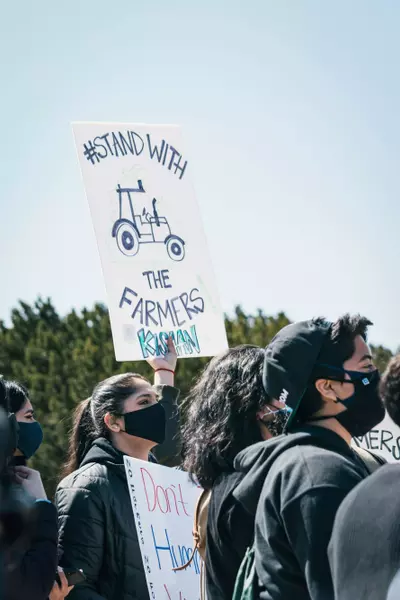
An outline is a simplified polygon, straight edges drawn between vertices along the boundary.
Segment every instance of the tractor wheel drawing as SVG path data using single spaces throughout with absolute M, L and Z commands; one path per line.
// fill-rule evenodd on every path
M 178 262 L 183 260 L 185 256 L 185 247 L 184 242 L 180 239 L 174 236 L 171 236 L 166 243 L 167 253 L 171 259 Z
M 117 231 L 116 236 L 117 245 L 121 253 L 127 256 L 134 256 L 138 253 L 139 249 L 139 238 L 137 232 L 131 223 L 122 223 L 119 227 Z

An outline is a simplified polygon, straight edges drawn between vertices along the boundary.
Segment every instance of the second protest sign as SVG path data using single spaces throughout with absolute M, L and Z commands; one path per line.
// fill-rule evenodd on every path
M 190 481 L 187 473 L 181 471 L 142 461 L 124 456 L 125 466 L 132 505 L 149 593 L 150 600 L 200 600 L 200 579 L 201 559 L 196 549 L 192 562 L 186 569 L 179 571 L 173 570 L 186 564 L 192 556 L 194 512 L 201 489 Z

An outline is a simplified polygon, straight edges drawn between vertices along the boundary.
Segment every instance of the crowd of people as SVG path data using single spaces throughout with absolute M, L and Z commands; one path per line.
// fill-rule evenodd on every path
M 205 549 L 205 595 L 208 600 L 254 599 L 267 600 L 392 600 L 400 597 L 400 555 L 397 483 L 397 465 L 386 465 L 382 458 L 351 444 L 353 438 L 363 436 L 383 420 L 386 411 L 400 427 L 400 355 L 394 358 L 381 378 L 366 340 L 371 322 L 365 317 L 345 315 L 333 323 L 321 318 L 292 324 L 283 328 L 265 349 L 249 345 L 232 348 L 211 360 L 177 411 L 179 391 L 173 386 L 177 357 L 171 338 L 166 355 L 148 359 L 154 371 L 154 384 L 134 372 L 113 376 L 97 385 L 90 396 L 77 407 L 64 471 L 53 502 L 48 500 L 39 474 L 26 464 L 42 443 L 43 433 L 34 415 L 34 400 L 20 383 L 0 379 L 0 403 L 9 420 L 8 459 L 2 464 L 1 483 L 14 494 L 14 512 L 20 515 L 2 543 L 2 587 L 4 600 L 61 600 L 68 596 L 69 600 L 149 600 L 149 594 L 125 475 L 124 455 L 185 469 L 204 489 L 206 534 L 202 542 Z

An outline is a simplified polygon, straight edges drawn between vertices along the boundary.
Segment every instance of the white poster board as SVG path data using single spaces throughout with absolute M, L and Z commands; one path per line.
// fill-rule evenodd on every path
M 185 565 L 192 555 L 193 537 L 194 511 L 201 489 L 192 483 L 185 472 L 142 461 L 124 456 L 128 484 L 149 593 L 150 600 L 200 600 L 200 575 L 201 559 L 197 550 L 189 567 L 181 571 L 176 571 L 172 569 Z
M 168 334 L 173 336 L 179 357 L 214 356 L 227 348 L 225 326 L 200 215 L 190 179 L 190 163 L 184 150 L 180 127 L 107 123 L 74 123 L 73 128 L 81 169 L 99 250 L 108 298 L 109 309 L 116 359 L 120 361 L 138 360 L 165 353 Z
M 400 461 L 400 429 L 386 413 L 384 420 L 366 435 L 360 438 L 354 438 L 353 443 L 373 452 L 381 456 L 391 463 Z

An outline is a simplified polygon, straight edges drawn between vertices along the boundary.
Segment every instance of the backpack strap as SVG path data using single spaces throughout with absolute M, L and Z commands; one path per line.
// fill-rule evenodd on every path
M 387 460 L 383 457 L 370 450 L 368 450 L 368 452 L 381 466 L 387 464 Z
M 211 496 L 211 490 L 203 490 L 197 501 L 194 514 L 193 539 L 194 544 L 191 556 L 187 562 L 183 565 L 172 570 L 175 571 L 180 571 L 186 569 L 193 561 L 197 550 L 204 560 L 205 546 L 206 548 L 205 532 L 204 530 L 206 526 L 208 513 L 208 507 Z
M 362 461 L 366 467 L 370 474 L 374 473 L 381 465 L 386 464 L 386 460 L 382 457 L 375 454 L 361 447 L 357 446 L 353 447 L 353 451 L 357 454 Z

